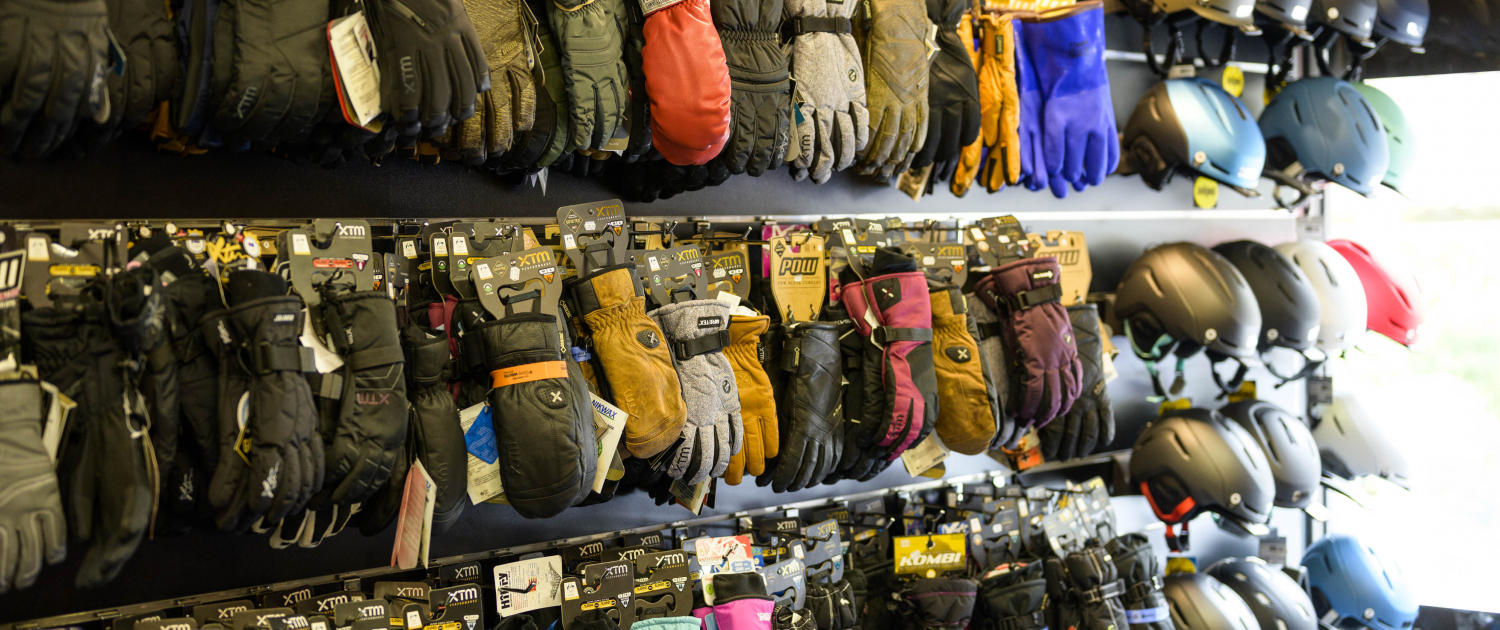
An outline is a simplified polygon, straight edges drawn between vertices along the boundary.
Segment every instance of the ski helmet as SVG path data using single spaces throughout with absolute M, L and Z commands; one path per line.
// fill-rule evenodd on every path
M 1373 34 L 1378 38 L 1385 38 L 1415 48 L 1422 45 L 1430 18 L 1430 9 L 1428 0 L 1378 0 L 1376 17 L 1373 27 Z
M 1391 264 L 1382 264 L 1363 246 L 1345 239 L 1328 241 L 1329 246 L 1341 254 L 1351 265 L 1359 277 L 1367 300 L 1367 328 L 1409 347 L 1418 340 L 1420 328 L 1425 318 L 1425 310 L 1420 286 L 1412 274 Z
M 1168 603 L 1172 622 L 1177 630 L 1261 630 L 1256 617 L 1241 597 L 1224 583 L 1205 573 L 1178 573 L 1165 577 L 1163 591 Z
M 1384 176 L 1389 164 L 1389 152 L 1381 119 L 1369 102 L 1350 83 L 1331 77 L 1315 77 L 1295 81 L 1282 89 L 1260 115 L 1259 125 L 1267 144 L 1267 166 L 1280 172 L 1297 163 L 1312 177 L 1335 182 L 1368 197 Z
M 1183 242 L 1154 246 L 1136 260 L 1124 275 L 1117 289 L 1115 311 L 1141 357 L 1157 359 L 1175 346 L 1179 357 L 1191 356 L 1206 347 L 1226 356 L 1248 358 L 1254 355 L 1255 341 L 1260 329 L 1260 316 L 1254 295 L 1240 273 L 1223 257 L 1199 245 Z
M 1370 38 L 1377 13 L 1377 0 L 1313 0 L 1311 8 L 1312 21 L 1325 25 L 1346 36 L 1358 41 L 1364 41 Z
M 1301 351 L 1312 347 L 1317 337 L 1321 313 L 1317 296 L 1308 277 L 1292 262 L 1269 246 L 1248 239 L 1216 245 L 1213 250 L 1228 259 L 1248 282 L 1260 309 L 1262 326 L 1256 349 L 1263 352 L 1275 346 Z
M 1417 616 L 1418 605 L 1413 594 L 1396 566 L 1382 559 L 1375 550 L 1349 535 L 1334 533 L 1309 546 L 1301 561 L 1306 570 L 1311 600 L 1319 617 L 1327 623 L 1346 630 L 1410 630 Z
M 1321 417 L 1311 433 L 1319 449 L 1323 470 L 1335 476 L 1351 480 L 1370 475 L 1378 476 L 1403 487 L 1410 488 L 1410 474 L 1409 465 L 1397 446 L 1386 434 L 1379 421 L 1363 407 L 1359 400 L 1347 394 L 1338 394 L 1324 409 Z
M 1245 558 L 1226 558 L 1209 566 L 1206 573 L 1222 582 L 1237 593 L 1251 610 L 1259 624 L 1260 630 L 1319 630 L 1311 600 L 1296 581 L 1282 571 L 1273 569 L 1261 558 L 1249 557 Z
M 1255 0 L 1148 0 L 1155 11 L 1169 16 L 1182 14 L 1189 11 L 1204 19 L 1239 28 L 1248 28 L 1253 26 L 1253 17 Z
M 1131 154 L 1138 173 L 1153 189 L 1160 190 L 1179 168 L 1203 175 L 1234 188 L 1243 194 L 1256 187 L 1264 165 L 1265 147 L 1258 125 L 1244 105 L 1213 82 L 1199 78 L 1166 80 L 1155 85 L 1141 98 L 1124 129 L 1123 145 Z
M 1307 20 L 1313 0 L 1257 0 L 1255 10 L 1258 15 L 1257 22 L 1269 25 L 1276 25 L 1294 33 L 1303 34 L 1307 29 Z
M 1298 266 L 1308 278 L 1318 298 L 1321 319 L 1315 346 L 1325 352 L 1335 352 L 1354 347 L 1362 338 L 1367 325 L 1367 305 L 1364 290 L 1357 274 L 1347 261 L 1327 244 L 1317 241 L 1304 240 L 1280 244 L 1274 248 Z
M 1205 510 L 1248 523 L 1264 523 L 1268 521 L 1275 493 L 1275 483 L 1265 455 L 1247 432 L 1215 411 L 1201 408 L 1168 411 L 1145 429 L 1134 444 L 1129 465 L 1131 482 L 1138 485 L 1158 518 L 1169 525 L 1190 521 Z
M 1354 86 L 1374 108 L 1379 116 L 1384 127 L 1390 158 L 1386 173 L 1380 183 L 1401 193 L 1404 175 L 1414 160 L 1416 152 L 1415 136 L 1399 106 L 1385 93 L 1364 83 L 1355 83 Z
M 1319 484 L 1322 470 L 1318 448 L 1308 427 L 1302 420 L 1269 402 L 1258 400 L 1246 400 L 1230 403 L 1219 410 L 1221 414 L 1245 429 L 1266 456 L 1275 484 L 1275 507 L 1300 508 L 1309 505 Z

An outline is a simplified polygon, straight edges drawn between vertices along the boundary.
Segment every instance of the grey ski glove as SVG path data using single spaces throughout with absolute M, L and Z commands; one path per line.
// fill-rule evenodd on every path
M 852 33 L 851 14 L 860 3 L 824 0 L 786 0 L 786 11 L 794 32 L 789 61 L 794 84 L 793 105 L 797 110 L 791 130 L 792 144 L 787 156 L 796 155 L 792 163 L 792 175 L 799 181 L 811 174 L 813 181 L 820 184 L 828 180 L 834 170 L 842 170 L 852 165 L 857 152 L 867 147 L 869 121 L 863 64 Z
M 43 390 L 38 382 L 28 380 L 0 381 L 0 487 L 5 489 L 0 495 L 0 595 L 13 587 L 19 589 L 29 588 L 35 581 L 44 562 L 55 565 L 66 557 L 66 537 L 58 481 L 41 436 L 44 412 Z
M 690 483 L 697 483 L 711 476 L 721 476 L 727 467 L 730 457 L 742 447 L 742 423 L 737 386 L 730 363 L 721 351 L 728 343 L 729 306 L 722 302 L 705 299 L 667 305 L 649 314 L 662 330 L 672 354 L 688 413 L 688 417 L 668 471 L 671 478 L 685 478 Z

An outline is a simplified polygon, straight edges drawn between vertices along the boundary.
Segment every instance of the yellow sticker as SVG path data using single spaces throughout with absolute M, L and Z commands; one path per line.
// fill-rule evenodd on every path
M 99 271 L 98 267 L 94 265 L 60 265 L 51 265 L 49 268 L 49 275 L 56 277 L 93 277 L 97 275 Z
M 893 555 L 896 562 L 895 573 L 901 574 L 912 573 L 943 572 L 964 569 L 967 539 L 963 533 L 914 536 L 896 537 L 893 541 Z
M 1219 189 L 1217 181 L 1200 175 L 1196 180 L 1193 187 L 1193 197 L 1195 205 L 1199 208 L 1207 209 L 1211 209 L 1217 206 Z
M 1162 402 L 1159 408 L 1159 415 L 1171 410 L 1184 410 L 1192 408 L 1192 402 L 1190 398 L 1185 397 L 1180 399 L 1169 400 Z
M 1275 85 L 1267 85 L 1263 92 L 1263 98 L 1264 104 L 1268 106 L 1274 98 L 1281 90 L 1285 83 L 1279 83 Z
M 1167 558 L 1165 572 L 1166 576 L 1180 573 L 1196 573 L 1196 563 L 1194 558 L 1185 556 L 1171 556 Z
M 1242 70 L 1235 66 L 1229 65 L 1224 68 L 1221 78 L 1221 82 L 1223 89 L 1234 97 L 1239 98 L 1243 94 L 1244 86 L 1244 78 Z
M 1257 397 L 1256 382 L 1249 380 L 1245 380 L 1234 393 L 1229 393 L 1228 398 L 1229 402 L 1239 402 L 1249 400 L 1255 400 Z

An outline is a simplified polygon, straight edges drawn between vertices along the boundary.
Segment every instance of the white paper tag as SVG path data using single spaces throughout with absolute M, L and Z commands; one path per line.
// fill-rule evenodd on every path
M 77 404 L 51 384 L 43 381 L 39 384 L 50 399 L 46 421 L 43 432 L 43 442 L 51 460 L 55 465 L 61 440 L 71 413 Z
M 490 280 L 493 276 L 490 268 L 487 263 L 478 263 L 473 267 L 473 271 L 477 278 L 481 280 Z
M 915 477 L 937 465 L 945 459 L 951 451 L 942 444 L 936 433 L 933 433 L 917 445 L 902 453 L 901 459 L 911 476 Z
M 391 565 L 404 569 L 414 569 L 419 561 L 423 566 L 427 565 L 433 507 L 435 496 L 435 485 L 419 459 L 410 469 L 405 484 L 391 561 Z
M 405 258 L 412 259 L 417 257 L 418 253 L 415 241 L 411 240 L 402 241 L 403 255 Z
M 596 476 L 593 482 L 594 492 L 602 492 L 618 444 L 629 415 L 608 402 L 595 395 L 591 394 L 597 436 L 597 457 Z M 597 431 L 601 425 L 605 429 L 601 432 Z
M 323 374 L 331 373 L 339 369 L 344 365 L 341 357 L 326 346 L 316 335 L 312 327 L 311 318 L 306 316 L 306 312 L 304 308 L 303 329 L 299 339 L 302 344 L 312 349 L 315 367 L 318 373 Z
M 660 271 L 660 265 L 658 261 L 656 256 L 647 256 L 648 266 L 651 272 L 655 272 Z
M 380 77 L 376 49 L 370 29 L 362 11 L 336 20 L 329 24 L 327 33 L 333 59 L 348 107 L 345 111 L 346 121 L 364 128 L 381 113 L 380 102 Z
M 741 299 L 739 296 L 733 293 L 725 291 L 720 291 L 715 298 L 716 300 L 729 306 L 731 310 L 732 310 L 739 306 Z
M 562 578 L 561 556 L 554 555 L 495 566 L 493 574 L 498 613 L 503 617 L 548 607 L 560 606 L 562 602 L 560 585 Z M 528 589 L 524 592 L 507 591 L 503 589 Z
M 311 254 L 310 247 L 306 234 L 296 233 L 292 233 L 292 254 L 297 255 L 306 256 Z
M 498 452 L 492 425 L 489 421 L 488 406 L 484 402 L 465 409 L 460 412 L 460 424 L 464 432 L 468 453 L 467 475 L 468 479 L 468 493 L 472 504 L 477 504 L 502 495 L 503 491 L 499 475 Z
M 448 256 L 447 239 L 446 237 L 439 237 L 433 240 L 433 254 L 436 256 Z
M 459 256 L 467 256 L 469 252 L 468 253 L 466 242 L 466 237 L 459 235 L 455 235 L 450 238 L 451 241 L 452 255 Z
M 39 261 L 44 262 L 50 259 L 49 249 L 48 245 L 50 241 L 44 236 L 40 235 L 28 236 L 27 243 L 27 257 L 28 261 Z

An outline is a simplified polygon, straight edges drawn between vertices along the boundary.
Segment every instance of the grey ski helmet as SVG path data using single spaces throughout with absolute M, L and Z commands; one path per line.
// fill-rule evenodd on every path
M 1318 624 L 1310 598 L 1297 582 L 1284 572 L 1270 567 L 1264 560 L 1254 557 L 1242 558 L 1226 558 L 1209 566 L 1206 573 L 1222 582 L 1237 593 L 1255 616 L 1261 630 L 1318 630 Z
M 1275 494 L 1275 483 L 1265 455 L 1245 430 L 1215 411 L 1201 408 L 1168 411 L 1145 429 L 1134 444 L 1129 465 L 1131 482 L 1137 485 L 1159 519 L 1170 525 L 1188 522 L 1202 512 L 1209 511 L 1246 523 L 1268 523 Z
M 1382 38 L 1397 42 L 1410 47 L 1416 48 L 1422 45 L 1430 18 L 1430 9 L 1428 0 L 1378 0 L 1376 17 L 1373 27 L 1373 34 L 1377 39 Z
M 1154 363 L 1174 351 L 1180 361 L 1206 348 L 1224 356 L 1245 359 L 1255 355 L 1255 345 L 1261 326 L 1259 310 L 1255 298 L 1243 276 L 1222 256 L 1194 243 L 1178 242 L 1153 247 L 1134 262 L 1124 275 L 1117 289 L 1115 311 L 1136 355 L 1147 361 L 1154 375 Z
M 1313 0 L 1257 0 L 1255 7 L 1258 23 L 1279 26 L 1287 30 L 1300 35 L 1305 33 L 1308 25 L 1308 17 Z
M 1148 0 L 1156 11 L 1171 16 L 1190 11 L 1198 16 L 1208 20 L 1240 28 L 1249 28 L 1253 26 L 1255 0 Z
M 1273 347 L 1283 347 L 1300 351 L 1312 348 L 1317 339 L 1321 314 L 1318 297 L 1308 278 L 1292 261 L 1269 246 L 1251 240 L 1241 240 L 1217 245 L 1212 249 L 1230 262 L 1243 276 L 1255 297 L 1260 310 L 1262 327 L 1257 343 L 1257 350 L 1263 352 Z
M 1163 591 L 1167 599 L 1173 624 L 1177 630 L 1261 630 L 1256 617 L 1240 596 L 1225 584 L 1205 573 L 1178 573 L 1165 577 Z
M 1269 170 L 1283 171 L 1295 163 L 1313 177 L 1338 183 L 1367 197 L 1381 181 L 1389 165 L 1389 153 L 1383 123 L 1371 104 L 1350 83 L 1331 77 L 1314 77 L 1295 81 L 1282 89 L 1261 114 L 1259 124 L 1267 145 L 1267 166 Z
M 1244 105 L 1213 82 L 1199 78 L 1165 80 L 1150 88 L 1140 100 L 1124 128 L 1122 144 L 1130 153 L 1137 172 L 1153 189 L 1160 190 L 1179 169 L 1201 174 L 1233 188 L 1245 195 L 1253 195 L 1264 165 L 1265 145 L 1258 126 Z
M 1321 479 L 1322 465 L 1317 444 L 1305 422 L 1270 402 L 1258 400 L 1246 400 L 1230 403 L 1219 410 L 1221 414 L 1244 428 L 1266 456 L 1275 484 L 1275 507 L 1302 508 L 1310 504 Z
M 1377 13 L 1377 0 L 1313 0 L 1311 7 L 1311 21 L 1324 25 L 1356 41 L 1366 41 L 1371 36 Z

